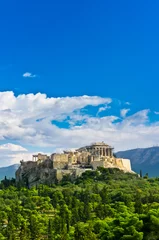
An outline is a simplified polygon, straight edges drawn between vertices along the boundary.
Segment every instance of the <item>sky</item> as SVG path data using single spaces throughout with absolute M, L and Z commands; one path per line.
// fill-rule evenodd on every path
M 0 166 L 7 166 L 18 162 L 22 159 L 29 160 L 33 153 L 41 152 L 45 153 L 60 152 L 65 149 L 74 149 L 96 141 L 104 141 L 114 147 L 114 151 L 143 147 L 155 146 L 159 144 L 159 53 L 159 1 L 138 0 L 130 1 L 125 0 L 117 1 L 94 0 L 66 1 L 41 0 L 15 1 L 7 0 L 0 3 L 0 25 L 1 29 L 0 36 Z

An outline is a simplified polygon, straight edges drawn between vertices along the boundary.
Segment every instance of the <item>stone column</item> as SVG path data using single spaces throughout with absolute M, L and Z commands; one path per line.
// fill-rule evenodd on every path
M 107 152 L 105 147 L 105 156 L 107 156 Z
M 102 154 L 102 149 L 100 147 L 100 157 Z
M 101 150 L 101 156 L 103 156 L 103 147 Z
M 112 157 L 111 148 L 110 150 L 110 157 Z
M 108 147 L 108 155 L 110 158 L 110 149 Z
M 105 156 L 105 148 L 103 148 L 103 156 Z
M 108 149 L 106 147 L 106 156 L 108 156 Z
M 112 157 L 111 149 L 109 149 L 109 156 Z
M 100 149 L 98 147 L 97 152 L 99 156 L 100 154 Z
M 110 153 L 111 157 L 113 156 L 112 149 L 110 149 Z
M 105 148 L 103 148 L 103 156 L 105 156 Z

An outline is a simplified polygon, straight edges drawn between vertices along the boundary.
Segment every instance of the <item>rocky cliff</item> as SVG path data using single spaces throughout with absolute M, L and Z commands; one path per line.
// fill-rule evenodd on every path
M 52 161 L 48 159 L 41 163 L 31 161 L 25 162 L 21 162 L 21 164 L 17 171 L 16 172 L 16 181 L 19 182 L 23 183 L 31 187 L 31 186 L 42 183 L 46 183 L 46 184 L 55 182 L 55 173 L 52 167 Z
M 131 150 L 117 152 L 116 155 L 118 157 L 124 158 L 128 158 L 131 160 L 132 168 L 134 171 L 139 173 L 141 169 L 144 175 L 146 173 L 150 174 L 148 175 L 154 177 L 156 176 L 159 176 L 159 148 L 157 145 L 156 147 L 144 148 L 131 149 Z

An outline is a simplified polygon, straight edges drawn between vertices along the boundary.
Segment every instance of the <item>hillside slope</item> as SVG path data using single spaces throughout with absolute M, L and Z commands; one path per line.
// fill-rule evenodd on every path
M 0 180 L 4 179 L 5 175 L 7 178 L 13 178 L 11 177 L 15 178 L 15 173 L 19 166 L 19 164 L 15 164 L 7 167 L 1 167 L 0 170 Z
M 119 157 L 123 158 L 127 158 L 131 160 L 132 169 L 137 172 L 138 172 L 138 174 L 141 169 L 144 174 L 148 172 L 149 176 L 159 176 L 159 147 L 151 147 L 149 148 L 141 148 L 124 151 L 120 151 L 116 153 L 116 156 Z

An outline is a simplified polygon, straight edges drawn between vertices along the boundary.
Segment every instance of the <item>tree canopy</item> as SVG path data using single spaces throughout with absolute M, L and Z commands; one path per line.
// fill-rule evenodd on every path
M 105 240 L 159 240 L 159 178 L 140 177 L 134 174 L 124 173 L 118 169 L 110 169 L 98 168 L 98 171 L 87 171 L 79 178 L 75 182 L 71 182 L 68 178 L 63 179 L 60 183 L 48 185 L 42 185 L 36 186 L 30 189 L 26 186 L 16 185 L 15 180 L 9 180 L 6 178 L 0 183 L 0 240 L 39 240 L 43 239 L 54 240 L 94 240 L 98 239 Z

